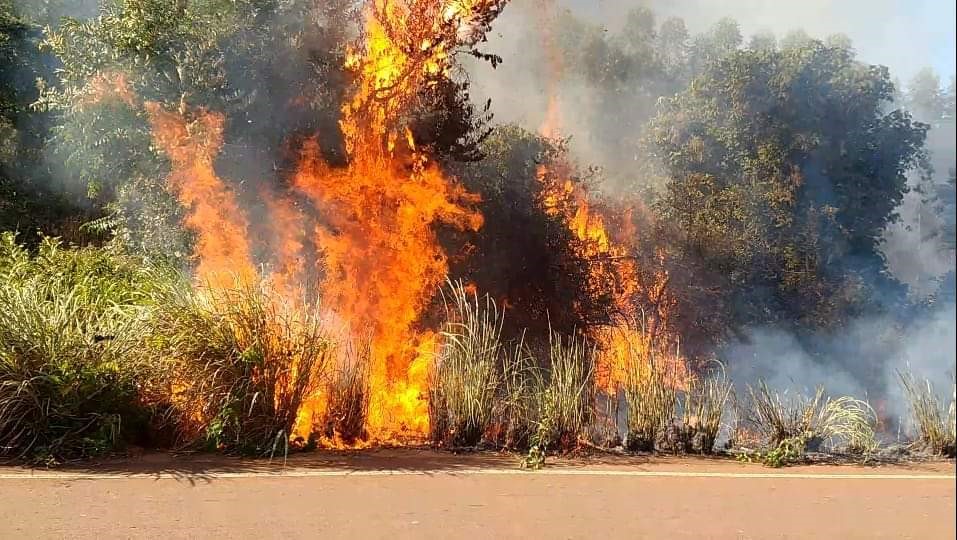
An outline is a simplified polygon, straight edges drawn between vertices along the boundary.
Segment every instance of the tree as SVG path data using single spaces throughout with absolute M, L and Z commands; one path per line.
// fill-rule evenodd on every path
M 716 296 L 730 308 L 729 330 L 752 324 L 779 323 L 809 330 L 838 325 L 864 310 L 901 301 L 904 288 L 888 277 L 879 247 L 880 236 L 906 191 L 906 173 L 921 164 L 927 126 L 916 122 L 904 111 L 885 112 L 894 90 L 886 68 L 859 64 L 850 50 L 813 41 L 800 48 L 743 50 L 711 65 L 686 92 L 667 101 L 652 125 L 650 137 L 654 154 L 665 163 L 671 180 L 656 207 L 660 219 L 678 229 L 672 256 L 675 265 L 705 267 L 716 285 L 701 294 Z
M 277 170 L 288 165 L 288 136 L 319 133 L 325 146 L 334 156 L 341 145 L 337 124 L 340 104 L 350 81 L 343 67 L 353 3 L 349 0 L 328 1 L 318 6 L 302 1 L 243 0 L 231 3 L 218 0 L 111 0 L 103 5 L 100 15 L 90 20 L 69 19 L 46 36 L 45 45 L 61 63 L 57 84 L 45 90 L 40 103 L 57 117 L 57 125 L 50 143 L 70 182 L 85 187 L 97 205 L 110 208 L 114 233 L 132 248 L 185 257 L 189 252 L 189 239 L 178 227 L 181 209 L 164 188 L 169 162 L 154 146 L 144 103 L 150 101 L 181 110 L 211 109 L 226 116 L 225 146 L 218 162 L 221 174 L 238 185 L 253 187 L 275 178 Z
M 588 182 L 588 173 L 581 174 L 571 166 L 564 146 L 514 126 L 504 126 L 495 130 L 481 146 L 484 160 L 454 165 L 452 171 L 470 191 L 480 194 L 484 224 L 478 232 L 468 237 L 469 257 L 452 259 L 451 275 L 460 276 L 476 284 L 479 291 L 487 292 L 503 306 L 508 306 L 508 331 L 516 336 L 527 328 L 530 335 L 546 335 L 549 328 L 570 333 L 607 320 L 613 284 L 600 284 L 608 290 L 589 290 L 588 263 L 576 253 L 576 240 L 567 223 L 568 216 L 552 215 L 545 211 L 542 174 L 550 176 L 545 181 Z M 463 245 L 462 238 L 451 245 Z
M 63 186 L 56 183 L 45 154 L 45 141 L 49 134 L 51 122 L 48 114 L 35 110 L 32 106 L 39 96 L 38 81 L 51 81 L 54 77 L 53 69 L 55 64 L 51 58 L 40 51 L 38 45 L 42 38 L 42 29 L 31 18 L 16 10 L 11 0 L 0 0 L 0 230 L 17 230 L 31 233 L 40 229 L 50 234 L 57 234 L 76 239 L 77 218 L 88 211 L 81 199 L 68 197 Z M 23 234 L 23 240 L 31 244 L 39 238 L 32 234 Z

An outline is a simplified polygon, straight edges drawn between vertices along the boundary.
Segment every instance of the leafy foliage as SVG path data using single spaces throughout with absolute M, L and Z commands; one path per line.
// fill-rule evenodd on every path
M 35 256 L 16 244 L 13 234 L 5 233 L 0 240 L 0 455 L 54 460 L 84 457 L 111 451 L 129 439 L 143 436 L 148 412 L 140 399 L 154 366 L 144 362 L 136 352 L 139 341 L 146 331 L 144 320 L 156 284 L 166 276 L 135 258 L 100 249 L 66 249 L 53 239 L 42 239 Z
M 703 277 L 714 285 L 703 293 L 728 306 L 726 326 L 778 323 L 809 329 L 839 324 L 865 309 L 893 305 L 903 299 L 903 288 L 888 278 L 879 246 L 882 230 L 895 219 L 895 210 L 906 190 L 906 173 L 923 162 L 922 146 L 927 128 L 900 110 L 885 111 L 895 91 L 885 68 L 858 64 L 849 50 L 813 41 L 797 48 L 738 51 L 707 69 L 685 92 L 667 101 L 650 128 L 655 154 L 666 165 L 670 179 L 656 210 L 661 220 L 677 228 L 671 255 L 677 267 L 699 265 L 708 271 Z

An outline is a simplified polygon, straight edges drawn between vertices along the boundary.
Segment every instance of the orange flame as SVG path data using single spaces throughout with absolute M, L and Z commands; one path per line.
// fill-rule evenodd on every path
M 448 51 L 462 40 L 462 27 L 474 19 L 472 10 L 495 2 L 394 2 L 374 0 L 365 14 L 365 47 L 348 53 L 347 66 L 357 76 L 356 93 L 342 109 L 341 127 L 350 161 L 345 168 L 333 168 L 322 160 L 316 139 L 305 141 L 293 185 L 309 198 L 324 220 L 316 231 L 315 245 L 323 255 L 326 273 L 321 285 L 326 303 L 355 331 L 372 330 L 371 390 L 367 430 L 372 438 L 382 440 L 424 437 L 428 432 L 427 378 L 437 343 L 434 333 L 418 331 L 415 326 L 431 297 L 448 272 L 448 262 L 432 228 L 440 223 L 464 230 L 477 230 L 482 224 L 482 215 L 469 208 L 480 200 L 443 174 L 436 164 L 416 148 L 411 132 L 401 124 L 401 116 L 420 90 L 436 78 L 447 76 L 450 66 Z
M 547 214 L 561 217 L 576 241 L 575 249 L 580 257 L 589 264 L 588 290 L 599 290 L 609 284 L 614 284 L 613 299 L 614 318 L 610 326 L 592 329 L 591 336 L 598 346 L 596 377 L 599 387 L 612 394 L 626 381 L 629 363 L 661 352 L 662 344 L 670 340 L 671 336 L 662 336 L 663 328 L 661 322 L 667 319 L 667 271 L 655 271 L 651 284 L 645 284 L 633 255 L 638 236 L 631 225 L 629 211 L 620 222 L 621 231 L 617 238 L 610 236 L 604 215 L 592 203 L 586 189 L 571 180 L 571 166 L 567 163 L 539 164 L 537 175 L 542 187 L 542 206 Z M 547 84 L 548 100 L 544 119 L 539 129 L 541 136 L 551 139 L 559 138 L 561 133 L 561 113 L 558 89 L 564 70 L 561 53 L 553 34 L 554 21 L 550 20 L 554 10 L 554 0 L 541 0 L 538 13 L 542 23 L 541 35 L 550 77 Z M 655 313 L 639 313 L 635 303 L 639 296 L 659 308 Z M 677 367 L 675 373 L 684 373 L 684 364 L 676 354 L 671 359 Z
M 194 121 L 190 122 L 182 115 L 164 110 L 158 103 L 148 101 L 145 105 L 149 114 L 154 140 L 166 153 L 172 162 L 172 170 L 167 180 L 170 189 L 187 210 L 186 225 L 197 234 L 195 252 L 198 258 L 197 277 L 200 283 L 216 288 L 231 288 L 240 283 L 252 283 L 257 276 L 252 260 L 250 247 L 247 240 L 247 222 L 233 194 L 214 171 L 213 162 L 223 143 L 224 118 L 222 114 L 201 110 L 196 112 Z

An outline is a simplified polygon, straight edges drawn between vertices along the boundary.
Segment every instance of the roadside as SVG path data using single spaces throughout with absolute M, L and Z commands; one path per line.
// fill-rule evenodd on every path
M 0 491 L 5 497 L 0 509 L 0 538 L 433 538 L 839 538 L 953 538 L 955 534 L 955 467 L 953 461 L 864 467 L 819 465 L 774 469 L 719 459 L 653 458 L 612 456 L 557 460 L 541 471 L 521 471 L 514 457 L 491 454 L 460 455 L 405 449 L 334 453 L 322 452 L 292 456 L 287 463 L 236 460 L 214 456 L 182 456 L 150 455 L 79 468 L 49 470 L 0 467 Z

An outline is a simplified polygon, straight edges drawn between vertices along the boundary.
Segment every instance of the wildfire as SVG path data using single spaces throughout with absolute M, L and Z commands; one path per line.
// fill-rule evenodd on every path
M 158 103 L 148 101 L 145 105 L 149 114 L 154 140 L 166 153 L 172 163 L 172 170 L 168 178 L 168 186 L 187 210 L 185 224 L 197 234 L 195 253 L 198 260 L 197 277 L 202 284 L 219 289 L 235 287 L 237 283 L 253 283 L 258 276 L 252 261 L 247 231 L 248 225 L 233 192 L 229 190 L 215 172 L 213 162 L 222 145 L 224 120 L 222 114 L 201 110 L 195 112 L 195 120 L 189 122 L 183 115 L 164 110 Z
M 438 244 L 433 226 L 443 224 L 463 230 L 478 230 L 483 217 L 471 207 L 480 200 L 447 176 L 417 145 L 401 117 L 424 87 L 449 74 L 451 49 L 475 41 L 489 18 L 505 3 L 500 1 L 398 2 L 375 0 L 365 12 L 364 47 L 348 52 L 347 65 L 356 75 L 356 92 L 344 106 L 340 124 L 349 158 L 347 167 L 332 168 L 322 159 L 316 139 L 303 143 L 299 167 L 291 183 L 313 203 L 323 220 L 315 232 L 315 247 L 322 253 L 326 270 L 321 285 L 325 301 L 353 331 L 369 329 L 372 335 L 368 432 L 373 439 L 387 440 L 422 437 L 428 434 L 427 376 L 437 346 L 436 336 L 415 326 L 436 288 L 443 282 L 449 270 L 446 255 Z
M 599 387 L 613 395 L 626 380 L 630 363 L 641 361 L 664 352 L 662 359 L 675 364 L 675 373 L 684 373 L 684 364 L 677 353 L 669 353 L 661 350 L 671 342 L 671 336 L 664 335 L 669 303 L 667 296 L 668 275 L 664 270 L 655 272 L 650 284 L 642 276 L 633 257 L 638 236 L 627 211 L 619 222 L 619 234 L 613 238 L 600 209 L 596 209 L 585 189 L 571 180 L 571 167 L 566 163 L 539 164 L 537 175 L 542 187 L 542 206 L 547 214 L 561 217 L 576 241 L 575 249 L 580 257 L 589 263 L 588 290 L 596 290 L 614 283 L 612 324 L 591 330 L 591 335 L 598 347 L 596 374 Z M 554 0 L 541 0 L 538 13 L 542 21 L 541 35 L 549 74 L 547 107 L 539 132 L 544 137 L 558 140 L 561 136 L 561 114 L 558 88 L 564 69 L 560 51 L 552 33 L 553 21 L 549 20 L 554 9 Z M 635 304 L 639 297 L 656 307 L 655 313 L 640 313 Z

